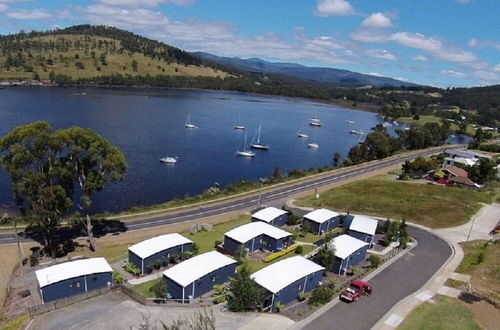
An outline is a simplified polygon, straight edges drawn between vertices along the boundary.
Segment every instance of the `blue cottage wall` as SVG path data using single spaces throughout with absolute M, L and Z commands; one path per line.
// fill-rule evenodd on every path
M 371 244 L 373 241 L 373 236 L 368 234 L 359 232 L 352 230 L 347 230 L 346 234 L 347 234 L 352 237 L 356 238 L 364 242 Z
M 105 273 L 100 273 L 77 277 L 58 282 L 41 288 L 42 297 L 44 302 L 48 302 L 84 293 L 92 290 L 106 287 L 112 283 L 112 272 L 107 272 Z M 87 291 L 85 289 L 85 277 L 87 280 Z
M 148 264 L 156 262 L 158 260 L 162 261 L 162 260 L 170 255 L 193 250 L 192 249 L 192 243 L 187 243 L 172 247 L 156 253 L 144 259 L 144 269 L 142 269 L 142 261 L 143 259 L 136 255 L 131 251 L 129 249 L 129 261 L 134 264 L 141 269 L 142 273 L 146 273 L 151 270 L 148 269 Z
M 192 283 L 186 286 L 184 290 L 184 299 L 188 299 L 189 296 L 193 294 L 193 286 L 194 288 L 194 294 L 193 298 L 198 297 L 212 290 L 214 285 L 222 284 L 228 281 L 230 276 L 234 276 L 236 269 L 236 263 L 234 263 L 218 269 L 196 280 Z M 182 299 L 182 287 L 177 283 L 164 275 L 164 280 L 167 286 L 167 292 L 171 295 L 173 299 Z
M 275 306 L 278 301 L 283 304 L 287 304 L 298 298 L 299 294 L 302 292 L 309 292 L 313 290 L 318 284 L 322 280 L 323 272 L 324 271 L 320 270 L 296 281 L 284 288 L 275 295 L 274 300 L 274 304 L 272 307 L 272 311 L 275 311 Z
M 344 270 L 348 270 L 350 266 L 354 266 L 360 263 L 366 258 L 366 254 L 369 246 L 365 246 L 352 253 L 351 255 L 343 260 L 337 257 L 335 259 L 333 264 L 332 271 L 333 272 L 337 274 L 343 274 Z M 341 268 L 342 265 L 342 270 Z

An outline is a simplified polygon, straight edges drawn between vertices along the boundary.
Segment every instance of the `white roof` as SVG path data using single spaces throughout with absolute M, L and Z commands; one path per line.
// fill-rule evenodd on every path
M 177 233 L 170 234 L 159 236 L 142 241 L 128 248 L 132 252 L 141 258 L 144 259 L 154 254 L 173 247 L 189 243 L 192 243 L 192 241 Z
M 368 245 L 367 243 L 355 238 L 345 234 L 334 238 L 329 244 L 331 246 L 333 245 L 335 248 L 335 256 L 344 259 L 346 258 L 356 251 Z
M 107 272 L 112 272 L 112 269 L 104 258 L 91 258 L 89 259 L 84 259 L 61 263 L 35 271 L 35 274 L 39 284 L 40 288 L 65 280 L 85 275 Z
M 271 237 L 275 239 L 280 239 L 288 236 L 292 236 L 292 234 L 288 232 L 263 222 L 257 221 L 259 222 L 253 222 L 240 226 L 229 231 L 225 233 L 225 235 L 241 243 L 244 243 L 248 241 L 257 236 L 264 234 Z
M 223 254 L 216 251 L 212 251 L 191 258 L 176 265 L 164 271 L 163 275 L 171 279 L 183 287 L 187 286 L 196 280 L 216 270 L 231 264 L 236 263 L 235 259 L 230 258 Z
M 276 218 L 289 212 L 273 207 L 267 207 L 253 214 L 252 217 L 266 222 L 270 222 Z
M 371 235 L 375 235 L 376 230 L 378 222 L 377 220 L 363 216 L 355 215 L 350 225 L 349 230 L 353 230 L 358 232 L 367 234 Z
M 449 157 L 445 157 L 444 160 L 451 163 L 451 164 L 456 163 L 460 163 L 468 166 L 472 166 L 476 164 L 477 162 L 477 160 L 476 159 L 460 157 L 454 157 L 456 158 Z
M 295 256 L 283 260 L 270 265 L 258 271 L 251 275 L 252 279 L 261 286 L 273 293 L 277 293 L 284 288 L 298 280 L 308 275 L 324 269 L 325 268 L 301 256 Z
M 328 220 L 337 216 L 339 216 L 339 213 L 327 209 L 321 208 L 323 209 L 317 209 L 304 215 L 304 218 L 306 218 L 317 223 L 323 223 Z

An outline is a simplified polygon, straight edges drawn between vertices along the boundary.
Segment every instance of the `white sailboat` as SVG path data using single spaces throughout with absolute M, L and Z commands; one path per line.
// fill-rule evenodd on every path
M 260 142 L 261 130 L 261 124 L 256 134 L 253 138 L 252 140 L 251 147 L 256 149 L 267 150 L 269 149 L 269 146 Z M 254 141 L 257 136 L 257 140 L 255 143 Z
M 349 132 L 351 134 L 362 135 L 366 134 L 364 132 L 359 130 L 354 130 L 354 129 Z
M 353 124 L 356 122 L 352 120 L 346 120 L 346 123 Z
M 241 120 L 239 115 L 238 120 L 238 124 L 234 126 L 234 129 L 239 130 L 244 130 L 246 129 L 245 126 L 241 125 Z
M 299 130 L 298 129 L 297 136 L 300 138 L 307 138 L 310 137 L 306 134 L 301 132 L 305 124 L 303 124 Z
M 177 158 L 179 157 L 174 157 L 166 156 L 168 157 L 163 157 L 159 159 L 160 161 L 160 162 L 168 164 L 175 164 L 177 162 Z
M 319 147 L 320 146 L 316 143 L 309 143 L 308 146 L 308 148 L 313 149 L 318 149 Z
M 189 129 L 197 128 L 197 126 L 191 123 L 190 116 L 190 114 L 188 114 L 185 125 L 186 128 L 191 128 Z
M 320 119 L 316 118 L 311 118 L 309 122 L 309 125 L 317 127 L 321 127 L 321 123 Z
M 245 137 L 244 141 L 243 150 L 241 151 L 236 151 L 236 155 L 244 157 L 254 157 L 255 155 L 255 153 L 251 151 L 246 149 L 247 134 L 245 131 Z

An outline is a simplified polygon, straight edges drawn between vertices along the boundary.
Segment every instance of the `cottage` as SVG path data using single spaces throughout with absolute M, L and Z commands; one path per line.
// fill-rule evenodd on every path
M 112 269 L 104 258 L 91 258 L 72 261 L 58 264 L 45 268 L 36 271 L 35 274 L 43 303 L 44 303 L 88 292 L 93 290 L 111 286 L 112 282 Z
M 304 215 L 302 224 L 303 226 L 307 225 L 311 228 L 313 232 L 319 235 L 323 232 L 327 232 L 336 227 L 340 225 L 340 214 L 323 208 L 322 209 L 318 209 L 308 213 Z
M 329 245 L 335 248 L 335 259 L 332 267 L 332 271 L 337 274 L 345 274 L 349 268 L 349 267 L 357 265 L 365 259 L 369 244 L 356 238 L 344 234 L 340 236 L 336 237 L 330 241 Z
M 274 207 L 267 207 L 253 214 L 251 220 L 252 222 L 257 221 L 262 221 L 275 226 L 281 226 L 286 224 L 287 220 L 288 212 Z
M 292 234 L 288 232 L 263 222 L 259 221 L 260 222 L 253 222 L 240 226 L 225 233 L 223 248 L 234 255 L 242 247 L 251 253 L 260 249 L 265 249 L 272 252 L 278 251 L 286 248 L 291 244 Z
M 470 188 L 476 188 L 479 186 L 468 178 L 468 173 L 464 169 L 454 166 L 450 166 L 446 167 L 443 167 L 436 170 L 430 171 L 428 173 L 428 180 L 434 180 L 440 183 L 445 183 L 449 185 L 455 185 L 464 186 Z M 441 173 L 441 176 L 436 175 L 436 173 Z
M 347 230 L 346 234 L 356 238 L 364 242 L 369 243 L 370 247 L 373 243 L 378 223 L 378 221 L 374 219 L 363 216 L 357 215 L 352 218 Z
M 270 265 L 258 271 L 251 275 L 252 279 L 265 290 L 263 301 L 263 308 L 274 311 L 277 302 L 286 304 L 298 298 L 299 294 L 312 291 L 322 279 L 324 267 L 300 256 L 288 258 Z
M 446 149 L 445 152 L 446 157 L 444 159 L 443 167 L 453 166 L 457 163 L 467 166 L 472 166 L 476 164 L 479 160 L 484 158 L 487 159 L 491 159 L 491 156 L 469 150 L 450 149 Z
M 166 270 L 163 274 L 163 278 L 166 284 L 169 297 L 184 302 L 189 302 L 189 300 L 200 296 L 212 290 L 213 286 L 227 282 L 230 276 L 234 275 L 236 271 L 236 261 L 216 251 L 212 251 L 194 257 L 180 263 Z
M 192 241 L 177 233 L 170 234 L 159 236 L 140 242 L 128 248 L 129 261 L 135 265 L 140 269 L 142 274 L 148 272 L 153 268 L 151 265 L 156 262 L 166 260 L 166 264 L 171 255 L 193 250 L 192 249 Z

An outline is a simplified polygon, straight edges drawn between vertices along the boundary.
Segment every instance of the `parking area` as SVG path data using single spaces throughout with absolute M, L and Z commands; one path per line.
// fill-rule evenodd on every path
M 145 318 L 153 324 L 161 325 L 159 320 L 168 325 L 173 321 L 182 318 L 190 317 L 199 309 L 181 306 L 177 307 L 158 307 L 144 306 L 134 301 L 119 291 L 103 295 L 44 314 L 35 316 L 28 329 L 47 330 L 68 329 L 138 329 Z M 286 329 L 295 323 L 291 320 L 280 315 L 272 314 L 246 313 L 234 313 L 224 312 L 220 306 L 213 306 L 217 329 L 256 329 L 265 327 L 271 329 Z

